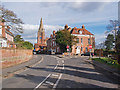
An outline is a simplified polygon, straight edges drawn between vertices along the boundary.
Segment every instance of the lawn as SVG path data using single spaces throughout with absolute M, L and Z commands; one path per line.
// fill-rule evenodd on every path
M 117 63 L 117 60 L 112 60 L 114 59 L 103 57 L 105 58 L 92 58 L 92 60 L 98 61 L 102 63 L 104 63 L 108 65 L 116 68 L 120 68 L 120 64 Z

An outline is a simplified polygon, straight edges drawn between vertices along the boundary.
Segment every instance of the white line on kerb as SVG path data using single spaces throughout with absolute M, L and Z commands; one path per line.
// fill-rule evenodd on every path
M 33 90 L 35 90 L 41 86 L 45 81 L 46 79 L 47 81 L 48 76 L 49 78 L 51 74 L 49 74 L 43 81 L 36 86 Z
M 54 85 L 53 88 L 56 88 L 62 76 L 62 75 L 61 73 L 58 79 Z
M 57 64 L 54 69 L 56 69 L 58 65 L 59 64 Z

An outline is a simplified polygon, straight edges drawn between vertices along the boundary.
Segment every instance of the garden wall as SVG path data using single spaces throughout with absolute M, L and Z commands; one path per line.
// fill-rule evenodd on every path
M 1 54 L 0 52 L 1 57 L 1 61 L 0 64 L 1 62 L 0 66 L 2 63 L 2 68 L 4 68 L 19 64 L 27 61 L 31 59 L 33 55 L 32 50 L 24 49 L 0 49 Z

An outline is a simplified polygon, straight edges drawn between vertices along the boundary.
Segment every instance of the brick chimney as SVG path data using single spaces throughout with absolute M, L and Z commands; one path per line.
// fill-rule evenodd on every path
M 82 28 L 85 29 L 85 27 L 86 26 L 82 25 Z
M 55 35 L 55 29 L 53 32 L 53 35 Z
M 2 28 L 2 37 L 6 38 L 5 37 L 5 26 L 4 22 L 1 22 Z
M 68 25 L 66 24 L 64 28 L 64 29 L 68 29 Z

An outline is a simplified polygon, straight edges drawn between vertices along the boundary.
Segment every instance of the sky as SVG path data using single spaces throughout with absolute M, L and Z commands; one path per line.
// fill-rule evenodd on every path
M 117 20 L 118 18 L 118 2 L 81 2 L 58 2 L 35 2 L 32 0 L 32 3 L 30 0 L 26 2 L 22 2 L 22 0 L 19 2 L 17 2 L 14 0 L 11 2 L 4 0 L 3 2 L 2 0 L 2 5 L 4 5 L 4 7 L 15 12 L 19 18 L 21 18 L 24 23 L 23 27 L 24 31 L 23 35 L 21 36 L 25 39 L 23 40 L 29 41 L 34 44 L 35 43 L 37 42 L 37 32 L 40 24 L 40 20 L 42 16 L 45 32 L 46 37 L 50 37 L 50 33 L 51 35 L 53 30 L 55 30 L 56 31 L 60 29 L 64 28 L 65 24 L 68 24 L 68 26 L 73 28 L 74 27 L 81 28 L 83 24 L 84 25 L 86 29 L 95 35 L 95 40 L 97 45 L 98 44 L 104 41 L 106 37 L 105 31 L 107 30 L 106 27 L 109 23 L 109 20 Z

